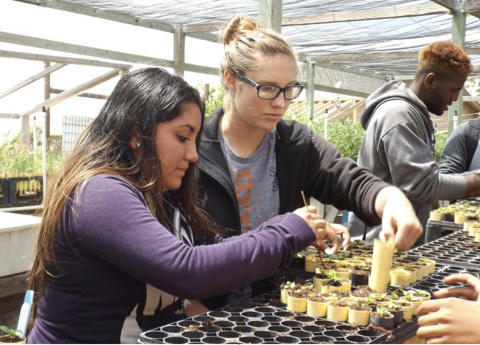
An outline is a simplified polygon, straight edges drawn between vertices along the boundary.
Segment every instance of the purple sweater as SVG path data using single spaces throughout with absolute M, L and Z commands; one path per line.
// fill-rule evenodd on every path
M 61 226 L 57 229 L 55 251 L 58 267 L 54 278 L 49 278 L 39 307 L 35 325 L 28 339 L 28 343 L 118 343 L 125 319 L 145 296 L 146 283 L 175 296 L 196 299 L 214 296 L 271 276 L 275 270 L 288 264 L 294 254 L 315 241 L 314 233 L 302 218 L 291 213 L 273 218 L 255 230 L 240 236 L 227 239 L 216 237 L 211 245 L 188 246 L 172 234 L 152 216 L 141 193 L 125 180 L 109 175 L 99 175 L 90 180 L 80 194 L 79 203 L 74 196 L 73 208 L 65 207 L 64 212 L 65 228 Z M 66 232 L 69 242 L 63 236 Z

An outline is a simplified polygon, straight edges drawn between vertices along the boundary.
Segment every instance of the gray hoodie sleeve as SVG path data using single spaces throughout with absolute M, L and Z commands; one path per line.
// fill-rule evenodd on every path
M 441 157 L 439 165 L 439 169 L 442 174 L 453 174 L 466 175 L 474 173 L 474 171 L 468 171 L 467 160 L 468 155 L 467 152 L 466 138 L 468 126 L 468 122 L 465 122 L 456 128 L 452 133 L 448 139 Z
M 384 135 L 379 143 L 379 148 L 380 155 L 389 168 L 394 184 L 404 191 L 408 197 L 420 203 L 430 204 L 437 200 L 448 200 L 462 197 L 466 191 L 466 182 L 464 177 L 460 176 L 449 176 L 441 174 L 428 145 L 424 141 L 419 134 L 415 125 L 411 122 L 401 122 Z

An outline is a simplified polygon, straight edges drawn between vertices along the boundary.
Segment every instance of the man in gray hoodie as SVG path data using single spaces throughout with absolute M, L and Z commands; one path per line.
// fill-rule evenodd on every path
M 367 99 L 366 107 L 361 117 L 361 124 L 366 131 L 359 153 L 358 165 L 368 168 L 379 178 L 402 189 L 411 201 L 423 228 L 427 224 L 431 204 L 437 200 L 449 200 L 464 197 L 473 193 L 477 194 L 480 189 L 480 176 L 476 174 L 465 176 L 444 175 L 440 173 L 434 157 L 434 128 L 429 114 L 442 115 L 458 97 L 468 76 L 473 69 L 470 59 L 460 47 L 449 41 L 439 41 L 425 47 L 419 52 L 419 63 L 413 83 L 408 88 L 402 81 L 391 81 L 370 95 Z M 355 215 L 351 213 L 349 227 L 352 237 L 361 238 L 370 243 L 377 237 L 381 227 L 367 228 Z

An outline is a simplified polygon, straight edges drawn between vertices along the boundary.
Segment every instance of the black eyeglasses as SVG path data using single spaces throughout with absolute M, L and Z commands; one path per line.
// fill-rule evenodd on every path
M 288 86 L 283 88 L 275 85 L 271 85 L 259 84 L 255 82 L 249 78 L 241 75 L 238 75 L 239 78 L 244 81 L 253 86 L 257 91 L 257 96 L 262 99 L 267 100 L 271 100 L 276 99 L 282 91 L 286 100 L 292 100 L 298 98 L 305 87 L 299 84 L 296 84 L 292 86 Z

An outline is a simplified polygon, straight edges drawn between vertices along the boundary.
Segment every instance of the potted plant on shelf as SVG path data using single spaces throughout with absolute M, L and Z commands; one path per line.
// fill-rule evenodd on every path
M 318 270 L 317 268 L 317 272 L 314 276 L 314 289 L 320 292 L 321 290 L 322 285 L 330 279 L 330 275 L 324 270 Z
M 386 307 L 388 311 L 392 314 L 394 319 L 393 324 L 394 328 L 402 324 L 403 323 L 404 315 L 404 308 L 401 306 L 392 302 L 388 305 Z
M 280 288 L 281 290 L 281 302 L 283 303 L 287 303 L 288 291 L 292 290 L 295 287 L 295 283 L 293 282 L 287 281 L 286 283 L 282 284 Z
M 298 286 L 288 292 L 287 303 L 287 310 L 294 312 L 301 312 L 303 313 L 307 311 L 307 296 L 312 292 L 313 288 L 310 286 Z
M 342 299 L 338 299 L 340 300 L 336 300 L 330 301 L 328 302 L 327 313 L 327 319 L 334 321 L 340 322 L 347 321 L 348 317 L 348 313 L 349 309 L 348 304 L 348 300 Z
M 327 308 L 329 299 L 327 295 L 316 292 L 317 293 L 312 293 L 307 296 L 307 315 L 317 317 L 325 317 L 327 313 Z
M 23 334 L 22 331 L 18 330 L 11 329 L 5 326 L 0 326 L 0 330 L 4 333 L 6 333 L 4 335 L 0 336 L 0 344 L 24 344 L 26 343 L 26 339 L 22 339 Z
M 401 306 L 403 309 L 403 319 L 408 322 L 409 321 L 413 318 L 413 313 L 414 307 L 412 303 L 406 301 L 398 300 L 399 301 L 394 301 L 391 303 Z
M 352 270 L 351 274 L 351 278 L 352 286 L 357 286 L 368 285 L 368 281 L 370 273 L 370 270 L 366 269 L 364 269 L 364 266 L 357 266 Z
M 380 307 L 377 307 L 376 311 L 371 313 L 370 316 L 370 323 L 374 325 L 374 326 L 381 327 L 387 330 L 392 329 L 394 324 L 394 318 L 393 314 L 389 312 L 387 308 L 378 306 Z
M 299 252 L 293 257 L 289 267 L 295 269 L 304 269 L 305 265 L 305 256 L 304 252 Z
M 417 312 L 418 308 L 422 301 L 420 298 L 413 296 L 409 294 L 405 294 L 407 295 L 400 297 L 400 301 L 403 301 L 410 302 L 413 306 L 412 314 L 415 315 L 419 314 Z
M 370 313 L 372 309 L 369 306 L 366 300 L 362 299 L 357 299 L 356 301 L 352 301 L 349 305 L 348 317 L 348 321 L 350 324 L 354 324 L 363 326 L 367 326 L 370 321 Z
M 391 270 L 391 283 L 389 283 L 393 286 L 403 287 L 407 287 L 411 284 L 410 283 L 411 272 L 404 269 L 398 268 Z

